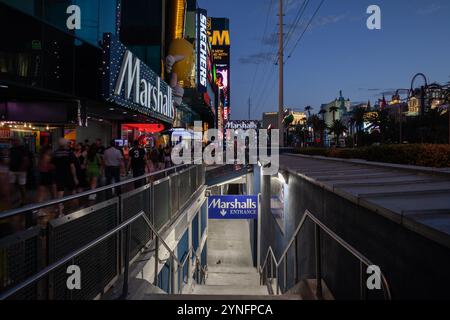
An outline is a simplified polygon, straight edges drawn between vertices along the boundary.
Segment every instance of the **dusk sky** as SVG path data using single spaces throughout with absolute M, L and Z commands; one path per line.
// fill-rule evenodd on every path
M 447 83 L 450 79 L 450 0 L 391 0 L 387 1 L 359 0 L 326 0 L 296 49 L 292 53 L 293 47 L 321 0 L 309 0 L 306 10 L 287 47 L 286 58 L 292 52 L 285 65 L 285 106 L 301 110 L 307 105 L 313 106 L 316 113 L 322 103 L 329 102 L 339 96 L 339 90 L 353 102 L 374 102 L 385 92 L 388 98 L 397 88 L 409 88 L 412 77 L 419 72 L 424 73 L 430 82 Z M 198 0 L 199 6 L 207 9 L 210 17 L 229 17 L 231 32 L 231 111 L 232 119 L 247 119 L 249 95 L 252 101 L 252 118 L 261 120 L 262 112 L 277 110 L 278 80 L 278 70 L 275 64 L 278 0 Z M 366 21 L 369 16 L 366 12 L 367 7 L 374 4 L 381 6 L 381 30 L 367 30 Z M 285 29 L 287 33 L 304 0 L 285 0 L 286 6 Z M 263 33 L 268 15 L 267 31 Z

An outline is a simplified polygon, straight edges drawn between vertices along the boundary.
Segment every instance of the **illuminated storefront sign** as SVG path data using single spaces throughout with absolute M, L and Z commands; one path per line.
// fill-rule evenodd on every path
M 198 88 L 199 92 L 206 92 L 207 88 L 207 84 L 208 54 L 208 46 L 207 23 L 207 14 L 205 10 L 199 8 L 198 12 L 197 29 L 198 34 L 197 38 L 198 42 L 197 48 L 198 58 Z
M 238 129 L 247 130 L 254 129 L 252 130 L 257 130 L 261 128 L 261 124 L 259 121 L 253 120 L 233 120 L 226 123 L 225 129 L 238 130 Z
M 175 115 L 172 90 L 161 78 L 115 38 L 107 33 L 104 40 L 104 96 L 106 100 L 122 106 L 139 112 L 160 120 L 171 123 Z

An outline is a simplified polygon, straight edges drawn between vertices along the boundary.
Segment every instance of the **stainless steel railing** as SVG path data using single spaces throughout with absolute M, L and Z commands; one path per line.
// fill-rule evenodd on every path
M 155 275 L 154 286 L 158 285 L 159 264 L 164 261 L 159 259 L 159 242 L 168 251 L 170 263 L 170 272 L 169 276 L 170 280 L 169 294 L 175 294 L 175 284 L 176 274 L 178 274 L 178 293 L 181 294 L 182 292 L 184 280 L 181 279 L 186 263 L 191 262 L 192 256 L 195 256 L 195 272 L 204 272 L 204 268 L 199 268 L 200 260 L 193 250 L 193 248 L 189 249 L 189 254 L 184 258 L 183 263 L 179 261 L 174 252 L 167 244 L 150 221 L 144 212 L 142 211 L 119 225 L 110 231 L 69 254 L 48 266 L 34 275 L 0 294 L 0 300 L 4 300 L 12 296 L 22 290 L 36 283 L 60 267 L 69 262 L 73 263 L 74 259 L 99 244 L 117 234 L 125 229 L 125 268 L 124 272 L 121 297 L 124 299 L 127 297 L 129 288 L 128 284 L 130 259 L 129 255 L 131 232 L 131 224 L 141 218 L 143 218 L 147 226 L 151 229 L 155 236 Z
M 275 281 L 276 289 L 276 295 L 280 294 L 280 268 L 283 267 L 283 290 L 287 291 L 288 256 L 288 252 L 293 245 L 295 246 L 294 255 L 294 282 L 299 283 L 299 265 L 297 257 L 298 251 L 297 247 L 299 234 L 308 218 L 314 223 L 315 231 L 315 241 L 314 239 L 315 255 L 316 295 L 318 299 L 323 299 L 322 276 L 321 243 L 321 230 L 329 236 L 360 262 L 360 296 L 361 300 L 367 299 L 367 288 L 364 279 L 364 266 L 367 267 L 374 265 L 370 260 L 340 237 L 317 218 L 306 210 L 298 226 L 283 252 L 278 261 L 276 258 L 272 248 L 269 247 L 263 263 L 259 268 L 260 279 L 261 283 L 268 286 L 269 291 L 273 294 L 272 285 Z M 391 300 L 391 293 L 388 281 L 382 271 L 380 275 L 383 294 L 385 300 Z
M 32 204 L 6 211 L 0 213 L 0 220 L 22 214 L 32 211 L 36 211 L 43 208 L 60 204 L 61 203 L 73 200 L 99 193 L 105 191 L 110 191 L 110 190 L 136 182 L 157 176 L 162 174 L 166 177 L 171 174 L 169 172 L 175 173 L 183 169 L 188 167 L 188 165 L 180 165 L 174 167 L 146 174 L 139 177 L 127 179 L 127 180 L 104 186 L 91 190 L 85 191 L 77 194 L 66 196 L 62 198 L 58 199 L 53 199 L 42 203 Z
M 49 227 L 56 220 L 56 227 L 62 225 L 71 227 L 73 231 L 82 226 L 76 223 L 76 219 L 84 219 L 80 213 L 81 211 L 85 212 L 83 216 L 92 216 L 103 219 L 109 219 L 110 228 L 123 225 L 125 221 L 129 222 L 131 226 L 129 231 L 124 230 L 124 234 L 117 237 L 119 242 L 113 247 L 108 247 L 110 252 L 115 252 L 115 256 L 122 268 L 113 267 L 117 277 L 125 267 L 125 273 L 127 273 L 128 263 L 122 263 L 123 260 L 130 261 L 145 247 L 154 241 L 159 243 L 162 239 L 158 233 L 175 220 L 188 201 L 204 183 L 204 168 L 201 166 L 185 166 L 183 165 L 124 181 L 100 188 L 64 198 L 1 213 L 0 217 L 10 217 L 28 212 L 63 202 L 71 199 L 75 199 L 104 190 L 108 190 L 144 179 L 162 175 L 166 177 L 153 183 L 146 181 L 145 185 L 134 190 L 126 194 L 119 193 L 112 199 L 73 213 L 62 219 L 66 222 L 60 222 L 61 219 L 49 221 L 46 228 L 41 228 L 41 236 L 46 237 L 41 240 L 47 243 L 48 239 L 57 239 L 51 237 L 52 233 Z M 47 261 L 49 264 L 41 270 L 40 267 L 34 264 L 32 269 L 29 268 L 22 271 L 15 271 L 13 265 L 15 262 L 11 260 L 12 265 L 8 262 L 8 271 L 3 268 L 2 275 L 3 282 L 0 285 L 0 290 L 7 290 L 5 292 L 17 287 L 18 283 L 22 283 L 24 278 L 31 274 L 39 274 L 55 264 L 53 262 L 65 256 L 64 253 L 68 253 L 59 241 L 58 255 L 50 255 L 48 244 L 45 251 L 40 250 L 37 257 L 45 266 Z M 156 192 L 154 185 L 161 183 L 158 181 L 163 181 L 165 187 L 158 195 L 159 198 L 162 191 L 168 192 L 168 198 L 171 195 L 179 199 L 169 199 L 166 210 L 170 214 L 164 217 L 164 222 L 157 218 L 159 227 L 155 225 L 156 221 L 154 217 L 160 214 L 156 211 L 154 205 L 156 193 L 151 196 L 152 199 L 150 207 L 142 205 L 137 199 L 146 199 L 143 194 L 148 194 L 149 191 Z M 78 236 L 73 234 L 75 238 L 70 238 L 73 246 L 74 241 L 80 243 L 80 247 L 84 248 L 84 244 L 92 238 L 97 238 L 103 232 L 109 231 L 110 229 L 104 228 L 90 234 L 90 237 L 83 240 L 83 236 Z M 7 254 L 7 250 L 16 250 L 17 246 L 16 242 L 21 240 L 20 247 L 22 247 L 25 241 L 18 238 L 9 236 L 8 239 L 12 239 L 13 243 L 8 242 L 10 247 L 5 247 L 5 241 L 0 246 L 0 253 Z M 39 283 L 40 290 L 38 292 L 30 287 L 34 293 L 35 291 L 41 298 L 44 294 L 53 298 L 53 286 L 45 284 Z M 176 270 L 179 268 L 185 268 L 188 260 L 181 262 L 174 258 L 174 253 L 170 251 L 170 256 L 171 269 Z M 172 191 L 179 188 L 182 180 L 184 185 L 190 188 L 172 194 Z M 104 210 L 96 207 L 106 207 L 102 204 L 106 204 L 115 211 L 113 212 L 103 211 L 101 212 L 96 210 Z M 142 216 L 148 229 L 152 232 L 145 231 L 145 227 L 135 219 L 141 218 Z M 20 257 L 28 260 L 28 254 L 23 250 Z M 60 230 L 60 235 L 67 239 L 65 228 L 64 230 Z M 174 279 L 170 281 L 171 285 L 169 290 L 174 291 Z M 133 250 L 130 250 L 131 232 L 133 232 L 133 242 L 131 245 Z M 104 261 L 104 265 L 111 265 L 112 260 Z M 84 220 L 83 225 L 81 232 L 88 226 Z M 195 253 L 190 252 L 190 258 L 194 257 Z M 87 254 L 91 254 L 99 248 L 97 248 Z M 199 260 L 197 256 L 195 261 L 197 264 Z M 162 245 L 168 248 L 162 240 Z M 7 274 L 9 269 L 11 271 L 11 275 Z M 170 187 L 173 181 L 173 190 Z M 139 198 L 130 198 L 137 195 Z M 122 247 L 123 241 L 125 244 L 125 248 Z M 159 244 L 154 247 L 159 249 Z M 113 213 L 115 218 L 111 218 Z M 115 259 L 112 255 L 110 259 Z M 83 293 L 81 297 L 86 297 Z M 149 219 L 155 220 L 154 223 Z M 158 285 L 157 280 L 154 284 Z M 25 292 L 32 292 L 28 290 Z

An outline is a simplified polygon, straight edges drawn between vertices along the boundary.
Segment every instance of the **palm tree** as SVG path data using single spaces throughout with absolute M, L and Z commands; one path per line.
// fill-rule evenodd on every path
M 310 106 L 306 106 L 304 110 L 308 113 L 308 117 L 311 117 L 311 110 L 314 108 Z
M 366 109 L 362 107 L 357 107 L 353 112 L 353 114 L 352 119 L 356 127 L 356 145 L 358 145 L 360 140 L 360 133 L 362 130 L 364 123 L 366 111 Z
M 309 117 L 307 122 L 309 126 L 311 126 L 313 130 L 313 141 L 317 140 L 316 139 L 316 135 L 318 131 L 318 123 L 320 120 L 320 119 L 317 115 L 313 115 Z
M 298 138 L 300 142 L 305 143 L 307 138 L 307 131 L 308 133 L 306 126 L 303 124 L 296 124 L 294 128 L 295 134 Z
M 336 112 L 340 111 L 339 110 L 339 108 L 335 106 L 333 106 L 329 108 L 329 112 L 332 113 L 333 117 L 333 124 L 336 120 Z
M 316 124 L 316 129 L 320 134 L 321 146 L 324 147 L 324 141 L 325 131 L 328 127 L 324 119 L 319 119 Z
M 336 146 L 339 146 L 339 143 L 340 137 L 343 133 L 347 131 L 347 128 L 341 120 L 335 120 L 332 124 L 329 129 L 330 133 L 333 133 L 335 136 L 336 142 Z
M 321 115 L 322 119 L 323 120 L 324 120 L 325 114 L 328 112 L 324 109 L 321 109 L 318 114 Z
M 385 137 L 389 124 L 390 118 L 389 120 L 389 115 L 388 110 L 384 109 L 382 110 L 377 110 L 376 112 L 372 112 L 370 117 L 368 119 L 370 123 L 369 128 L 374 129 L 378 129 L 380 133 L 381 139 L 381 143 L 384 143 Z

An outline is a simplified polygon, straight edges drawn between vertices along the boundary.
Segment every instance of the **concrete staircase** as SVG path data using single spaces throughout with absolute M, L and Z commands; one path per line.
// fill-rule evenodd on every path
M 256 268 L 250 267 L 240 267 L 222 266 L 214 266 L 209 268 L 205 285 L 195 285 L 192 294 L 199 295 L 246 295 L 254 296 L 269 295 L 267 286 L 260 285 L 260 279 Z

